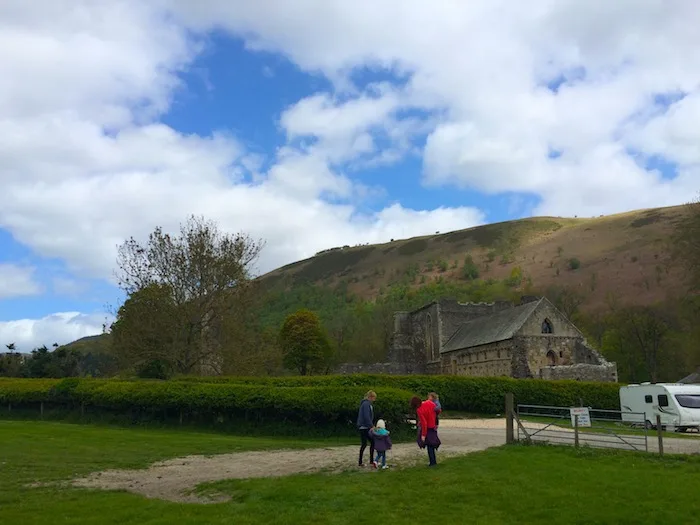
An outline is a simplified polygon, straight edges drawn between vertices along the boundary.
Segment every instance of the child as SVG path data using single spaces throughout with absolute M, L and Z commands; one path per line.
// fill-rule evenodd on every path
M 382 418 L 377 421 L 376 427 L 370 428 L 370 434 L 375 443 L 374 447 L 376 451 L 376 457 L 372 464 L 374 468 L 379 468 L 379 461 L 381 457 L 381 469 L 387 469 L 386 460 L 386 451 L 392 449 L 392 444 L 390 436 L 390 432 L 386 428 L 385 422 Z
M 438 428 L 439 424 L 439 415 L 442 411 L 440 402 L 438 394 L 434 392 L 429 393 L 429 397 L 433 402 L 435 404 L 436 424 L 436 429 Z

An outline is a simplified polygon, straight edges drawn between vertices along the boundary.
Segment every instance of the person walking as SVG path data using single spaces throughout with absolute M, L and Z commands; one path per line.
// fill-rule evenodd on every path
M 371 462 L 374 458 L 374 441 L 369 432 L 374 426 L 374 411 L 373 404 L 377 397 L 375 392 L 371 390 L 366 393 L 364 398 L 361 402 L 358 412 L 357 423 L 358 430 L 360 434 L 361 442 L 358 465 L 360 467 L 364 467 L 363 459 L 365 450 L 369 442 L 370 449 L 369 454 Z
M 390 433 L 386 428 L 385 420 L 379 419 L 376 426 L 369 431 L 369 435 L 373 439 L 376 452 L 376 457 L 373 461 L 374 468 L 380 468 L 379 460 L 381 460 L 381 469 L 386 469 L 389 467 L 386 463 L 386 452 L 392 448 L 392 443 Z
M 442 411 L 437 408 L 434 402 L 433 394 L 431 393 L 426 401 L 421 402 L 419 406 L 420 398 L 414 397 L 411 401 L 411 406 L 416 409 L 416 420 L 418 432 L 418 444 L 420 448 L 427 448 L 430 467 L 437 465 L 436 452 L 441 444 L 437 431 L 436 417 Z

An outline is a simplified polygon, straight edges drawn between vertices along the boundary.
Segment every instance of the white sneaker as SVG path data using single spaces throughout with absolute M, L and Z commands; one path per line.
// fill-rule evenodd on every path
M 383 469 L 387 469 L 390 467 L 387 465 L 385 465 L 381 468 Z

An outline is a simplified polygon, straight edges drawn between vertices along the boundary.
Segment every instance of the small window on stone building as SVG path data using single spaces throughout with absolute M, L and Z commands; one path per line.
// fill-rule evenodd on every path
M 542 324 L 541 330 L 543 334 L 552 334 L 553 332 L 553 328 L 551 322 L 547 319 L 545 319 Z
M 563 351 L 560 351 L 559 353 L 559 357 L 562 358 L 563 358 Z

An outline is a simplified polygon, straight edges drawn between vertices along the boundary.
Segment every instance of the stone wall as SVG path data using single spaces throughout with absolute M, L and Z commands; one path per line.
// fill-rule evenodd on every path
M 399 373 L 425 373 L 425 357 L 420 348 L 417 349 L 414 345 L 412 333 L 412 324 L 413 316 L 407 312 L 397 312 L 394 316 L 394 329 L 388 354 L 388 362 L 395 365 L 403 371 Z
M 480 376 L 512 376 L 512 360 L 513 356 L 512 341 L 508 340 L 484 345 L 470 349 L 465 349 L 441 354 L 441 368 L 435 372 L 447 375 Z
M 552 380 L 573 380 L 602 382 L 618 382 L 617 369 L 614 363 L 608 363 L 599 365 L 579 363 L 568 366 L 554 366 L 541 369 L 539 376 L 541 379 Z
M 518 335 L 531 336 L 538 336 L 542 335 L 551 336 L 582 337 L 582 333 L 563 315 L 547 301 L 543 300 L 523 325 L 518 331 Z M 552 334 L 542 334 L 542 325 L 545 320 L 549 321 L 553 329 Z
M 514 337 L 518 351 L 525 354 L 529 373 L 533 377 L 537 377 L 538 371 L 542 368 L 552 365 L 569 365 L 576 362 L 574 358 L 576 344 L 580 341 L 580 337 L 573 337 L 550 335 L 538 335 L 536 336 L 518 336 Z
M 412 345 L 416 358 L 422 358 L 423 362 L 428 363 L 439 361 L 440 339 L 440 327 L 438 307 L 438 303 L 433 303 L 412 313 L 410 323 L 410 333 L 412 340 Z

